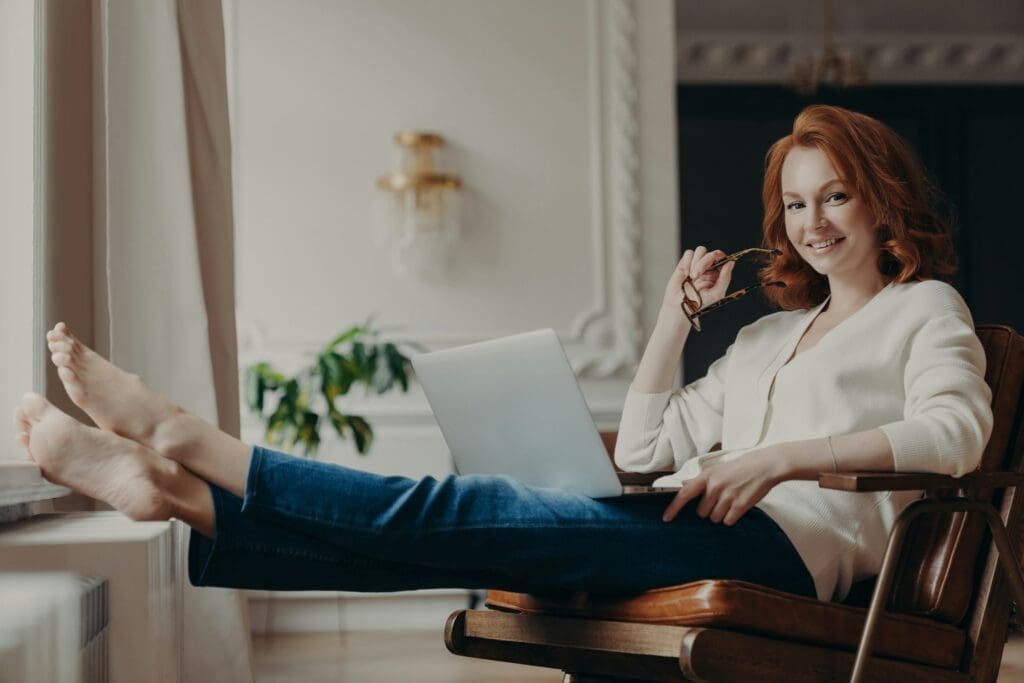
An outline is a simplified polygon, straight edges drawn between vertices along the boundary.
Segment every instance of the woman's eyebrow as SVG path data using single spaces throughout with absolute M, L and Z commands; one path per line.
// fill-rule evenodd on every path
M 839 183 L 843 183 L 843 180 L 839 178 L 834 178 L 828 181 L 827 181 L 820 187 L 818 191 L 820 192 L 825 189 L 834 184 Z M 791 196 L 800 197 L 799 193 L 791 192 L 787 191 L 782 193 L 782 197 Z

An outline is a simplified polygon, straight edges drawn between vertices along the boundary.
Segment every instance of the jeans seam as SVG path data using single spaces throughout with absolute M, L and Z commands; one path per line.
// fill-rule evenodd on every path
M 261 450 L 258 446 L 253 448 L 253 453 L 252 457 L 255 461 L 255 463 L 250 463 L 250 466 L 253 470 L 250 478 L 251 482 L 255 483 L 259 481 L 261 468 L 263 461 L 263 455 Z M 248 494 L 250 498 L 255 498 L 259 486 L 254 486 L 251 491 L 247 489 L 243 494 Z

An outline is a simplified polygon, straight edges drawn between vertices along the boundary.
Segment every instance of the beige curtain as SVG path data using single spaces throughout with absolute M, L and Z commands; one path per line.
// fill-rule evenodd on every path
M 62 318 L 115 363 L 144 377 L 149 384 L 195 414 L 238 436 L 239 424 L 235 323 L 230 144 L 222 10 L 220 0 L 43 0 L 45 121 L 42 143 L 44 186 L 45 315 L 49 325 Z M 239 592 L 191 588 L 184 567 L 187 534 L 182 534 L 177 575 L 184 586 L 181 672 L 184 681 L 252 681 L 248 622 L 243 599 Z M 51 370 L 46 389 L 51 399 L 70 409 Z

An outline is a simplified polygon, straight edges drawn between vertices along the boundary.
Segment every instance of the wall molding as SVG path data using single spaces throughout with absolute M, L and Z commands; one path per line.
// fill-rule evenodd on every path
M 555 330 L 578 377 L 593 379 L 633 376 L 642 350 L 642 268 L 640 204 L 640 135 L 637 66 L 637 22 L 635 0 L 590 0 L 587 5 L 588 45 L 591 114 L 590 143 L 595 162 L 590 171 L 591 198 L 594 220 L 592 224 L 593 304 Z M 246 364 L 268 356 L 288 362 L 321 345 L 325 340 L 309 332 L 277 329 L 259 315 L 241 306 L 237 312 L 240 363 Z M 425 329 L 411 329 L 392 334 L 381 333 L 382 340 L 413 340 L 431 350 L 472 343 L 526 331 L 521 329 L 464 330 L 452 333 Z M 231 64 L 232 83 L 238 86 L 238 59 L 236 55 Z M 236 8 L 231 18 L 235 24 L 245 6 Z M 244 242 L 244 230 L 238 229 L 238 242 Z M 237 122 L 238 112 L 232 110 L 232 119 Z M 237 54 L 236 44 L 230 52 Z
M 836 38 L 836 50 L 859 56 L 865 63 L 868 84 L 1003 84 L 1024 83 L 1024 37 L 1017 34 L 891 34 L 872 32 L 839 34 Z M 818 34 L 737 32 L 733 33 L 681 32 L 677 42 L 677 80 L 689 84 L 736 83 L 786 84 L 790 81 L 795 66 L 821 51 L 821 40 Z

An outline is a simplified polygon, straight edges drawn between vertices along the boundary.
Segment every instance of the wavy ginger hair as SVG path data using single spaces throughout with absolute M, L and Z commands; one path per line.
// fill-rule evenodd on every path
M 950 280 L 957 266 L 949 222 L 940 211 L 941 196 L 928 179 L 908 144 L 888 126 L 868 116 L 833 106 L 813 105 L 805 108 L 795 119 L 792 133 L 775 142 L 766 155 L 762 196 L 764 209 L 763 238 L 765 247 L 781 250 L 782 254 L 759 272 L 761 282 L 782 281 L 787 287 L 768 287 L 762 290 L 771 303 L 788 310 L 813 307 L 825 300 L 829 292 L 828 279 L 813 269 L 797 252 L 787 237 L 781 182 L 781 169 L 788 152 L 796 146 L 815 147 L 822 151 L 851 192 L 865 202 L 878 227 L 879 251 L 878 268 L 885 277 L 898 283 L 923 279 Z

